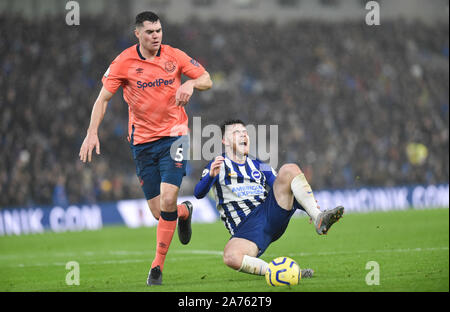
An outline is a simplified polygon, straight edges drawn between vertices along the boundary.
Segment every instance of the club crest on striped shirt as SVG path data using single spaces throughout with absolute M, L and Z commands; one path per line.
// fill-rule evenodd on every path
M 254 169 L 251 173 L 252 178 L 256 180 L 259 180 L 261 178 L 261 174 L 260 171 L 255 170 Z

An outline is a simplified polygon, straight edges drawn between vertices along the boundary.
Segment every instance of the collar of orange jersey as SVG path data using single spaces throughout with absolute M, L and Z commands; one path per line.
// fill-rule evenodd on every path
M 137 52 L 139 56 L 142 60 L 146 60 L 146 59 L 141 53 L 139 48 L 140 46 L 140 44 L 137 44 L 136 47 Z M 156 55 L 158 57 L 160 57 L 161 51 L 161 45 Z

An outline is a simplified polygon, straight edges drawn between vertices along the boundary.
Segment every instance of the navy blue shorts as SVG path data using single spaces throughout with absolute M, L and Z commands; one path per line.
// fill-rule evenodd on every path
M 136 145 L 130 144 L 136 167 L 136 173 L 140 181 L 141 186 L 147 200 L 154 198 L 160 194 L 160 186 L 161 182 L 168 183 L 180 187 L 183 178 L 186 174 L 186 170 L 187 156 L 189 152 L 189 141 L 188 136 L 180 136 L 178 137 L 165 137 L 155 141 Z
M 240 223 L 232 237 L 247 239 L 255 243 L 259 250 L 257 257 L 262 255 L 270 244 L 278 239 L 282 236 L 286 229 L 290 220 L 296 209 L 304 209 L 294 200 L 294 207 L 289 211 L 282 208 L 277 204 L 273 190 L 270 190 L 265 200 L 253 210 L 250 213 L 245 220 Z

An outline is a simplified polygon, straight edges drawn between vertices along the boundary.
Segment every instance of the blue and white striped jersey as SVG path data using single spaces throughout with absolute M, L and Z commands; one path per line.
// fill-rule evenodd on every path
M 211 187 L 213 187 L 216 202 L 216 206 L 220 214 L 221 219 L 232 236 L 237 227 L 255 207 L 262 203 L 268 194 L 266 186 L 272 187 L 276 177 L 276 171 L 269 165 L 264 163 L 257 159 L 247 157 L 246 162 L 242 164 L 235 163 L 223 153 L 224 161 L 220 168 L 220 173 L 214 178 L 210 177 L 209 172 L 212 161 L 204 168 L 201 180 L 197 185 L 194 193 L 197 198 L 202 198 L 208 193 Z

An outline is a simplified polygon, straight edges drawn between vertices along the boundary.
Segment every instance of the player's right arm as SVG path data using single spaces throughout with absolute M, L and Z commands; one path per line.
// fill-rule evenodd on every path
M 217 156 L 214 161 L 213 161 L 205 167 L 200 180 L 197 184 L 194 190 L 194 196 L 198 199 L 202 198 L 208 193 L 212 186 L 217 180 L 220 172 L 220 168 L 224 160 L 223 156 Z
M 108 103 L 111 99 L 114 94 L 110 92 L 103 86 L 96 101 L 95 102 L 92 110 L 90 124 L 86 136 L 82 144 L 79 155 L 81 161 L 85 163 L 86 161 L 91 162 L 92 157 L 92 153 L 95 148 L 97 154 L 100 154 L 100 143 L 98 137 L 98 129 L 103 118 L 105 114 Z
M 98 137 L 98 129 L 106 111 L 108 103 L 119 87 L 123 85 L 124 81 L 127 79 L 126 72 L 127 64 L 125 63 L 127 60 L 126 54 L 122 53 L 114 59 L 102 77 L 103 86 L 95 102 L 92 110 L 90 124 L 85 138 L 80 149 L 79 157 L 81 161 L 85 163 L 86 161 L 91 162 L 92 158 L 92 153 L 95 148 L 97 154 L 100 154 L 100 145 Z

